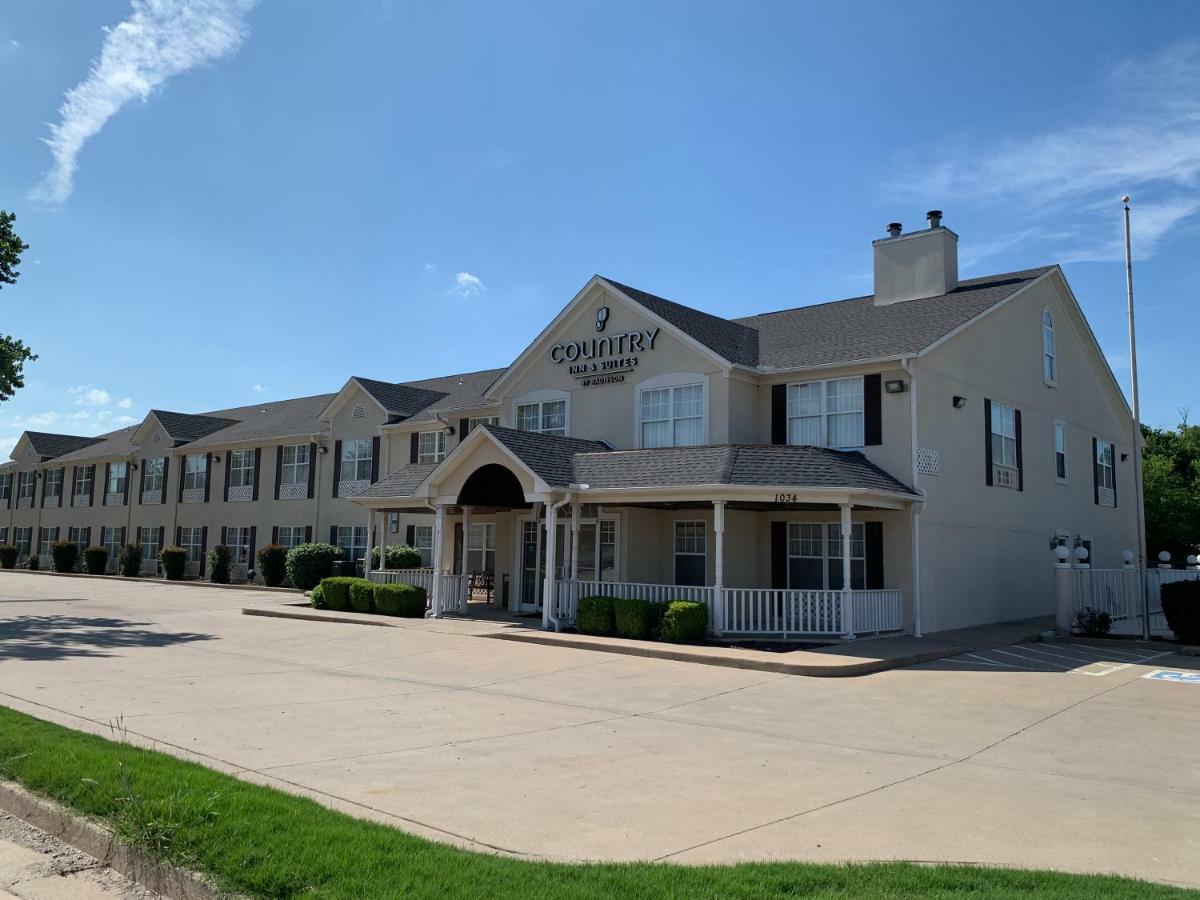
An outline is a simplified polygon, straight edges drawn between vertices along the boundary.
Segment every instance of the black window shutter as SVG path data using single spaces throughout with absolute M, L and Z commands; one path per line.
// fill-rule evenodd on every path
M 212 467 L 212 454 L 208 452 L 205 456 L 205 475 L 204 502 L 208 503 L 210 499 L 210 494 Z
M 305 543 L 311 543 L 312 539 L 312 526 L 310 525 L 305 527 Z
M 787 403 L 787 384 L 776 384 L 771 387 L 771 443 L 777 445 L 784 445 L 788 443 Z M 785 574 L 786 572 L 786 558 L 785 560 Z
M 176 526 L 175 539 L 176 537 L 175 544 L 177 546 L 181 546 L 182 542 L 182 526 Z
M 204 577 L 206 568 L 207 558 L 207 536 L 208 526 L 201 526 L 201 550 L 199 566 L 199 577 Z
M 73 506 L 73 502 L 75 494 L 75 474 L 78 467 L 72 465 L 71 474 L 69 496 L 67 503 L 68 507 Z M 64 479 L 66 476 L 66 470 L 64 467 Z
M 122 505 L 127 505 L 129 501 L 130 486 L 131 478 L 131 462 L 126 460 L 126 474 L 124 490 L 122 500 Z
M 1117 470 L 1116 466 L 1117 460 L 1117 449 L 1114 443 L 1112 447 L 1113 463 L 1113 485 L 1112 489 L 1113 499 L 1113 507 L 1117 508 Z M 1137 452 L 1135 447 L 1134 452 Z
M 222 526 L 220 532 L 220 544 L 224 546 L 227 542 L 227 526 Z
M 458 438 L 460 443 L 466 438 L 469 432 L 470 424 L 470 420 L 467 418 L 461 418 L 459 421 L 459 431 Z
M 256 538 L 257 526 L 250 526 L 248 557 L 248 568 L 254 569 L 256 565 L 255 555 L 256 545 Z
M 338 497 L 338 489 L 341 472 L 342 440 L 336 440 L 334 447 L 333 473 L 332 484 L 332 497 Z
M 278 544 L 278 536 L 279 526 L 272 526 L 272 531 L 271 544 Z
M 136 544 L 140 547 L 142 544 L 142 539 L 143 527 L 137 525 L 135 535 L 136 533 Z
M 103 496 L 102 505 L 107 505 L 107 486 L 109 482 L 111 463 L 106 463 L 105 466 L 104 475 Z
M 277 447 L 274 489 L 274 497 L 277 501 L 280 496 L 281 479 L 282 475 L 283 453 L 284 449 L 282 444 Z M 310 474 L 312 470 L 312 462 L 310 458 Z
M 165 504 L 168 495 L 169 457 L 163 456 L 162 487 L 160 494 L 160 503 Z
M 143 458 L 140 471 L 138 498 L 138 504 L 142 506 L 144 493 L 146 470 L 145 461 Z M 127 470 L 127 486 L 129 479 L 129 473 Z
M 406 544 L 411 547 L 415 545 L 415 526 L 410 524 L 406 528 Z
M 254 453 L 253 483 L 252 494 L 252 501 L 258 501 L 259 497 L 259 487 L 261 467 L 261 448 L 255 448 Z
M 165 526 L 159 526 L 158 531 L 158 541 L 157 541 L 160 552 L 164 545 L 165 537 Z
M 991 402 L 988 398 L 984 400 L 985 451 L 986 484 L 989 486 L 993 485 L 993 467 L 992 444 L 991 419 Z
M 878 521 L 868 521 L 864 523 L 865 547 L 865 585 L 868 590 L 884 589 L 883 550 L 883 523 Z
M 1093 437 L 1091 442 L 1092 454 L 1091 453 L 1093 476 L 1093 490 L 1094 504 L 1099 506 L 1099 493 L 1100 473 L 1097 459 L 1098 449 L 1098 442 L 1097 438 Z
M 337 546 L 337 525 L 330 525 L 330 534 L 329 543 L 334 546 Z
M 90 485 L 89 506 L 94 506 L 96 497 L 98 492 L 96 483 L 97 469 L 96 463 L 90 466 Z
M 415 432 L 410 435 L 410 464 L 414 464 L 418 462 L 419 454 L 419 434 Z
M 90 525 L 83 530 L 83 540 L 85 548 L 90 545 L 91 527 Z
M 882 386 L 880 374 L 872 374 L 864 376 L 864 446 L 877 446 L 882 444 L 881 398 Z
M 178 484 L 177 503 L 182 504 L 184 488 L 184 477 L 187 466 L 187 457 L 182 455 L 178 476 Z
M 786 589 L 788 585 L 788 550 L 787 523 L 782 521 L 772 521 L 771 526 L 771 571 L 772 587 L 776 589 Z
M 380 456 L 380 437 L 375 435 L 372 440 L 371 482 L 374 483 L 379 480 Z
M 309 444 L 309 455 L 308 482 L 307 495 L 308 499 L 312 499 L 315 495 L 315 484 L 317 460 L 317 446 L 314 442 Z
M 225 454 L 224 465 L 223 494 L 223 501 L 228 502 L 228 498 L 230 482 L 231 468 L 231 451 L 227 450 Z
M 1022 419 L 1021 412 L 1019 409 L 1014 411 L 1015 442 L 1016 448 L 1016 460 L 1018 476 L 1018 491 L 1023 491 L 1023 453 L 1022 430 Z

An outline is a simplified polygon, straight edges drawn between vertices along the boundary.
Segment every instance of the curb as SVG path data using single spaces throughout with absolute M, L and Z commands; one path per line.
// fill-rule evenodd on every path
M 243 615 L 285 619 L 353 624 L 378 627 L 396 627 L 387 621 L 376 621 L 333 614 L 329 615 L 324 615 L 317 612 L 305 612 L 267 608 L 244 607 L 241 611 Z
M 73 813 L 53 802 L 39 797 L 14 782 L 0 780 L 0 808 L 17 818 L 69 844 L 130 879 L 172 900 L 218 900 L 232 896 L 218 891 L 195 874 L 159 860 L 143 850 L 118 841 L 107 828 Z
M 46 570 L 37 570 L 15 569 L 10 570 L 0 569 L 0 572 L 10 572 L 22 575 L 34 575 L 86 579 L 100 579 L 106 581 L 121 581 L 145 584 L 152 583 L 169 586 L 185 586 L 240 590 L 249 590 L 284 593 L 295 595 L 304 595 L 297 588 L 271 587 L 251 583 L 241 584 L 223 584 L 194 579 L 171 580 L 155 576 L 147 576 L 131 577 L 115 575 L 95 575 L 73 572 L 57 572 Z

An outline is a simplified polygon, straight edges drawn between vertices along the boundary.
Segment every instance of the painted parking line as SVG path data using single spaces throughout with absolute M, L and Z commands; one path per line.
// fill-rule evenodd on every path
M 948 658 L 945 662 L 950 662 L 978 670 L 997 670 L 1041 672 L 1058 672 L 1096 677 L 1104 677 L 1162 657 L 1171 655 L 1171 651 L 1128 649 L 1117 650 L 1085 644 L 1066 643 L 1058 644 L 1044 643 L 1040 644 L 1018 644 L 1003 648 L 975 651 Z

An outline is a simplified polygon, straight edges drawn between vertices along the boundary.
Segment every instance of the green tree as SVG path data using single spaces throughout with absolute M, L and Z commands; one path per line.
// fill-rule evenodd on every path
M 1143 477 L 1148 563 L 1153 566 L 1158 553 L 1163 550 L 1170 552 L 1174 561 L 1180 561 L 1200 548 L 1200 426 L 1189 425 L 1185 419 L 1176 430 L 1142 427 L 1146 444 L 1143 459 Z
M 0 335 L 0 402 L 10 398 L 16 390 L 24 387 L 23 370 L 25 362 L 36 360 L 37 356 L 21 341 L 9 335 Z M 0 209 L 0 284 L 15 284 L 20 274 L 17 268 L 21 262 L 21 254 L 29 248 L 16 233 L 13 227 L 16 218 L 16 214 Z

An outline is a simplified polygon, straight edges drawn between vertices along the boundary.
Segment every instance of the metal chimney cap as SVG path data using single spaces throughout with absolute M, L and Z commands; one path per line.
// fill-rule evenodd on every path
M 930 226 L 932 228 L 940 227 L 943 214 L 941 210 L 935 210 L 929 210 L 926 215 Z
M 892 222 L 887 225 L 888 237 L 899 237 L 902 231 L 902 224 L 898 222 Z

